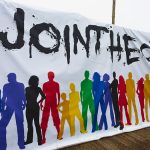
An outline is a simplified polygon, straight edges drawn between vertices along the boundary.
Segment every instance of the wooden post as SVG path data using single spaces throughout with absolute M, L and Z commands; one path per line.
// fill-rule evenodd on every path
M 116 0 L 113 0 L 112 11 L 112 24 L 115 24 L 115 14 L 116 4 Z

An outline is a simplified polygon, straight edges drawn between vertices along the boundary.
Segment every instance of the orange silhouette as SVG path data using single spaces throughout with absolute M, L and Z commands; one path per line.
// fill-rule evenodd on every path
M 70 103 L 70 107 L 71 123 L 71 136 L 74 136 L 75 134 L 75 118 L 76 116 L 79 121 L 80 123 L 80 132 L 82 133 L 86 133 L 85 129 L 84 128 L 83 119 L 79 108 L 80 96 L 78 91 L 76 91 L 75 86 L 75 84 L 73 83 L 70 84 L 70 89 L 71 91 L 69 95 Z
M 127 92 L 128 102 L 129 114 L 130 120 L 132 123 L 131 119 L 132 121 L 132 105 L 134 110 L 136 122 L 135 124 L 136 126 L 139 122 L 137 110 L 136 106 L 135 97 L 135 83 L 133 79 L 132 78 L 132 73 L 130 72 L 129 71 L 128 78 L 126 81 L 126 88 Z
M 144 90 L 145 104 L 145 109 L 146 117 L 146 121 L 149 122 L 148 111 L 148 109 L 150 105 L 150 83 L 149 74 L 146 74 L 145 77 L 144 86 Z
M 62 93 L 61 96 L 61 97 L 63 101 L 63 102 L 58 105 L 58 109 L 60 113 L 61 111 L 62 115 L 61 120 L 60 125 L 61 123 L 60 127 L 61 125 L 60 129 L 59 138 L 61 141 L 64 131 L 64 127 L 65 121 L 67 121 L 69 125 L 70 129 L 70 135 L 71 133 L 71 120 L 69 110 L 69 106 L 70 102 L 67 100 L 66 99 L 66 93 Z

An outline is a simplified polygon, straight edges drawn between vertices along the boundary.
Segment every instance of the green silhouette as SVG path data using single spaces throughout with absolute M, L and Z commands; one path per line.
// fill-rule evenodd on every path
M 94 116 L 95 110 L 94 106 L 94 102 L 92 92 L 92 82 L 89 78 L 90 73 L 88 72 L 90 71 L 85 71 L 85 74 L 84 72 L 85 79 L 82 81 L 80 87 L 81 85 L 80 98 L 81 96 L 82 111 L 82 115 L 84 122 L 84 127 L 86 131 L 87 129 L 87 118 L 88 108 L 89 108 L 91 115 L 92 122 L 92 126 L 93 126 Z M 98 128 L 98 125 L 97 126 Z

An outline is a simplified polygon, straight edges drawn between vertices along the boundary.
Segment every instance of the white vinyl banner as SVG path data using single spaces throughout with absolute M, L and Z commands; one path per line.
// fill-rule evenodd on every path
M 59 12 L 51 12 L 46 10 L 31 8 L 11 2 L 0 0 L 0 91 L 0 150 L 12 150 L 23 149 L 32 150 L 41 149 L 45 150 L 61 148 L 67 146 L 99 139 L 104 137 L 131 131 L 149 126 L 150 112 L 149 108 L 150 104 L 150 34 L 132 30 L 108 24 L 103 24 L 95 22 L 79 15 Z

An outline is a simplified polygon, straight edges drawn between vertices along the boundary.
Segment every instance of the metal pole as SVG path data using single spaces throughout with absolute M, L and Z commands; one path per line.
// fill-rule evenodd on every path
M 115 14 L 116 4 L 116 0 L 113 0 L 112 11 L 112 24 L 115 24 Z

